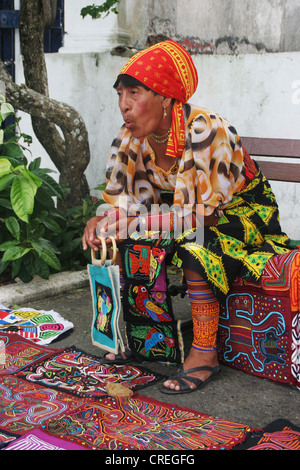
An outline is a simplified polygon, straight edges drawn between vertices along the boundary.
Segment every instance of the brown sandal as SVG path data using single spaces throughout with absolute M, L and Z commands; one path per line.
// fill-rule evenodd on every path
M 214 378 L 221 370 L 220 366 L 211 367 L 209 366 L 201 366 L 186 370 L 183 369 L 183 365 L 181 364 L 180 368 L 176 374 L 168 378 L 168 380 L 176 380 L 180 386 L 180 390 L 172 389 L 164 386 L 160 389 L 162 393 L 169 394 L 177 394 L 190 393 L 195 391 L 201 388 L 208 382 Z M 211 371 L 211 374 L 204 381 L 199 378 L 191 376 L 188 374 L 199 371 L 205 371 Z M 190 387 L 187 381 L 191 382 L 195 385 L 195 389 Z

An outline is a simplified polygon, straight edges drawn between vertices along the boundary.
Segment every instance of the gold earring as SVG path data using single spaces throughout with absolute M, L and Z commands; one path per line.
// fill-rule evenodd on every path
M 163 114 L 163 118 L 166 118 L 167 114 L 166 108 L 164 106 L 163 110 L 164 108 Z

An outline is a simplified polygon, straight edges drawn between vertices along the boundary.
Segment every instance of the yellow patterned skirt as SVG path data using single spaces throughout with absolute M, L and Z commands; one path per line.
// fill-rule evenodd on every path
M 239 276 L 253 282 L 259 279 L 268 260 L 272 257 L 289 251 L 288 245 L 289 237 L 281 231 L 278 207 L 273 193 L 269 183 L 260 171 L 245 189 L 234 196 L 232 200 L 223 211 L 224 215 L 219 220 L 217 226 L 205 227 L 201 244 L 196 236 L 191 236 L 191 232 L 184 234 L 181 238 L 176 240 L 174 255 L 172 259 L 172 263 L 182 268 L 186 268 L 198 273 L 205 279 L 213 291 L 217 299 L 221 301 L 225 299 L 235 277 Z

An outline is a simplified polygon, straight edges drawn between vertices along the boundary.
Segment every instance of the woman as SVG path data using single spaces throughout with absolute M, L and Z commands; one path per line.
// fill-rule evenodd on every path
M 107 166 L 107 185 L 102 198 L 114 208 L 88 221 L 83 238 L 83 248 L 98 249 L 99 243 L 96 234 L 96 227 L 108 234 L 115 228 L 117 241 L 127 236 L 129 227 L 161 227 L 167 220 L 172 230 L 182 234 L 176 236 L 173 262 L 182 268 L 186 279 L 193 320 L 193 342 L 189 355 L 177 373 L 165 382 L 162 391 L 166 393 L 186 393 L 198 389 L 219 372 L 216 343 L 219 314 L 219 302 L 225 298 L 233 280 L 238 275 L 253 281 L 258 280 L 268 259 L 287 250 L 288 237 L 281 232 L 276 201 L 268 183 L 242 146 L 241 141 L 235 130 L 227 120 L 216 114 L 188 103 L 198 84 L 197 71 L 190 56 L 179 44 L 168 40 L 153 46 L 133 56 L 122 69 L 114 86 L 119 96 L 119 106 L 124 120 L 124 124 L 112 144 Z M 172 194 L 172 208 L 170 212 L 139 216 L 128 216 L 126 208 L 138 204 L 150 210 L 161 204 L 164 190 Z M 204 237 L 199 239 L 199 219 L 202 224 Z

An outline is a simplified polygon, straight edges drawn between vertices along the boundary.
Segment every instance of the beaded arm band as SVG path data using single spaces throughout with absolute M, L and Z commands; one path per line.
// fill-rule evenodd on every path
M 194 213 L 192 213 L 187 217 L 180 217 L 175 209 L 174 209 L 169 212 L 142 216 L 138 216 L 138 227 L 139 231 L 164 231 L 175 232 L 182 229 L 183 223 L 185 229 L 190 229 L 196 227 L 196 217 Z
M 175 232 L 182 229 L 187 230 L 191 229 L 196 227 L 197 219 L 196 215 L 193 213 L 183 217 L 178 215 L 178 213 L 174 208 L 169 212 L 154 214 L 138 215 L 138 223 L 137 227 L 138 231 L 164 231 Z M 127 214 L 122 209 L 118 208 L 113 208 L 108 210 L 103 213 L 108 219 L 108 225 L 117 222 L 122 218 L 127 217 Z

